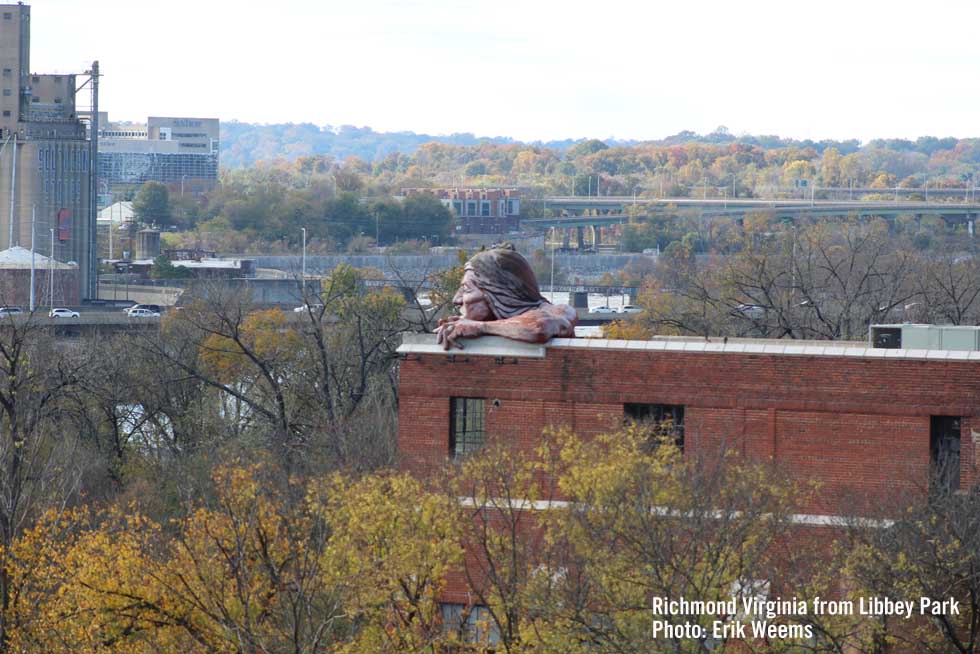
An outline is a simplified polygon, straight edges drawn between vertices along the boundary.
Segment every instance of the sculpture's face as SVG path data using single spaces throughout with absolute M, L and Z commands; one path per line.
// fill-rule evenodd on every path
M 463 318 L 471 320 L 485 321 L 494 319 L 492 310 L 486 296 L 475 283 L 474 273 L 470 270 L 466 270 L 459 288 L 453 299 L 454 305 L 461 308 L 461 314 Z

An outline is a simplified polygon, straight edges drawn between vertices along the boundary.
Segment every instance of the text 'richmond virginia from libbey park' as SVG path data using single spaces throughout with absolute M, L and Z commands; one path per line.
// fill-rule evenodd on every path
M 671 599 L 664 597 L 653 597 L 652 602 L 653 623 L 652 638 L 683 639 L 776 638 L 813 638 L 813 630 L 810 624 L 797 624 L 793 622 L 807 616 L 844 616 L 848 615 L 891 616 L 908 619 L 915 615 L 934 616 L 960 614 L 959 602 L 953 598 L 941 599 L 922 597 L 909 600 L 873 596 L 847 600 L 833 600 L 816 597 L 808 600 L 796 598 L 766 600 L 748 597 L 732 597 L 726 600 L 689 600 L 685 598 Z M 706 616 L 718 618 L 702 625 L 699 619 Z

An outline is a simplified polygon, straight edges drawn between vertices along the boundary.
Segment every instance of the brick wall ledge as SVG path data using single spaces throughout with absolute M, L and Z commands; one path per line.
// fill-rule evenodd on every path
M 883 359 L 940 360 L 980 362 L 980 351 L 869 348 L 864 343 L 825 341 L 809 341 L 805 344 L 786 340 L 732 339 L 726 342 L 722 339 L 695 339 L 657 338 L 650 340 L 615 340 L 588 338 L 556 338 L 543 345 L 525 343 L 494 336 L 486 336 L 474 339 L 460 339 L 463 349 L 444 350 L 437 342 L 435 334 L 404 333 L 401 346 L 396 350 L 400 354 L 425 354 L 538 358 L 545 358 L 546 348 L 565 348 L 599 350 L 622 350 L 711 353 L 724 354 L 752 354 Z

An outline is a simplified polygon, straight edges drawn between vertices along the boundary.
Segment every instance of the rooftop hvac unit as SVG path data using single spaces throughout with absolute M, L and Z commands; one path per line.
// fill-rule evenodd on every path
M 912 324 L 872 325 L 869 330 L 869 345 L 874 348 L 900 349 L 976 351 L 980 350 L 980 327 L 970 326 Z

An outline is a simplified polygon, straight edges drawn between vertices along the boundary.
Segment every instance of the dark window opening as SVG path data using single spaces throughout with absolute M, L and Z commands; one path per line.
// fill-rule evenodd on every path
M 450 456 L 455 458 L 462 457 L 482 449 L 485 439 L 485 400 L 481 398 L 450 398 L 450 423 L 449 452 Z
M 933 492 L 945 494 L 958 490 L 960 483 L 960 447 L 961 443 L 960 422 L 960 416 L 930 416 L 930 459 L 931 464 L 930 487 Z
M 3 110 L 3 116 L 5 117 L 9 117 L 11 114 L 12 113 L 8 110 Z
M 624 406 L 624 417 L 629 421 L 634 422 L 650 431 L 651 440 L 663 440 L 672 441 L 680 450 L 684 450 L 684 405 L 679 405 L 628 403 Z
M 4 12 L 3 15 L 3 19 L 8 20 L 12 19 L 12 12 Z

